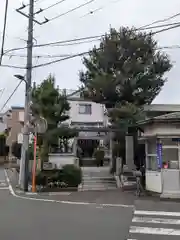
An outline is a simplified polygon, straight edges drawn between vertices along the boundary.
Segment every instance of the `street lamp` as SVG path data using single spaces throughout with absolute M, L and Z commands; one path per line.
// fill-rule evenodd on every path
M 21 188 L 25 191 L 28 191 L 28 185 L 29 167 L 28 151 L 29 139 L 29 129 L 28 125 L 29 121 L 29 109 L 30 95 L 30 91 L 28 90 L 32 89 L 28 86 L 28 83 L 25 78 L 26 77 L 18 74 L 14 75 L 14 77 L 15 77 L 21 81 L 25 82 L 25 99 L 24 118 L 24 122 L 23 139 L 21 155 L 20 167 L 19 180 L 19 184 Z
M 25 82 L 26 83 L 28 82 L 25 80 L 25 76 L 24 76 L 17 74 L 13 76 L 20 80 Z

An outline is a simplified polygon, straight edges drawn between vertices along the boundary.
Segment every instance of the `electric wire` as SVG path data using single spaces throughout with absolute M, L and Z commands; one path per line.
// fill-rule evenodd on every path
M 108 3 L 107 4 L 97 8 L 94 10 L 89 11 L 89 12 L 79 18 L 87 17 L 85 16 L 91 15 L 95 13 L 100 10 L 102 10 L 108 6 L 110 5 L 108 4 L 115 4 L 124 0 L 114 0 L 116 1 L 112 1 Z
M 85 6 L 90 4 L 91 3 L 95 1 L 96 0 L 91 0 L 87 2 L 79 5 L 76 7 L 69 10 L 68 11 L 58 15 L 49 19 L 48 18 L 48 22 L 55 20 L 70 13 L 79 9 Z
M 168 21 L 177 17 L 180 16 L 180 13 L 177 13 L 169 17 L 163 19 L 157 20 L 149 24 L 144 25 L 140 27 L 140 29 L 141 31 L 141 28 L 148 27 L 158 23 L 162 23 Z
M 87 36 L 89 37 L 76 38 L 67 40 L 51 42 L 47 43 L 33 45 L 33 48 L 52 46 L 52 47 L 57 46 L 63 46 L 76 45 L 80 43 L 75 43 L 74 42 L 86 40 L 96 41 L 100 40 L 100 38 L 105 36 L 105 34 L 101 34 L 103 35 Z M 158 25 L 150 27 L 142 28 L 141 26 L 141 30 L 151 30 L 152 29 L 166 27 L 170 26 L 175 26 L 175 27 L 179 25 L 180 23 L 180 22 L 174 22 L 176 23 L 172 23 L 166 24 Z M 4 54 L 6 54 L 10 52 L 16 51 L 23 50 L 27 48 L 27 46 L 23 47 L 16 48 L 10 49 L 9 49 L 5 51 L 4 50 Z M 138 29 L 134 29 L 133 31 L 139 31 L 140 28 L 136 28 Z M 68 44 L 70 43 L 74 43 L 75 44 Z
M 62 61 L 74 58 L 80 56 L 82 56 L 89 53 L 89 51 L 85 51 L 87 52 L 78 53 L 80 54 L 74 54 L 76 55 L 65 57 L 67 58 L 60 59 L 53 61 L 42 64 L 37 65 L 32 68 L 34 68 L 41 67 L 56 63 Z M 10 96 L 4 104 L 0 111 L 1 112 L 4 108 L 15 93 L 19 87 L 22 82 L 23 81 L 20 81 Z M 152 33 L 153 35 L 159 33 L 170 30 L 171 29 L 175 28 L 180 27 L 180 23 L 179 25 L 174 26 L 160 30 L 153 33 Z M 20 67 L 12 66 L 11 67 L 19 68 Z M 180 48 L 180 46 L 176 46 L 179 48 Z M 159 49 L 163 49 L 161 48 L 163 47 L 159 48 Z
M 86 51 L 78 54 L 74 54 L 74 55 L 59 59 L 49 62 L 41 64 L 34 66 L 32 67 L 35 68 L 41 67 L 53 64 L 59 62 L 73 58 L 84 55 L 89 53 L 89 51 Z M 164 28 L 160 30 L 153 32 L 151 32 L 151 35 L 153 35 L 163 32 L 173 29 L 180 27 L 180 24 L 178 23 L 177 23 L 173 26 L 171 26 L 167 28 Z M 19 66 L 7 65 L 1 65 L 4 67 L 10 67 L 20 69 L 25 69 L 27 68 Z M 70 41 L 72 41 L 71 39 Z
M 64 2 L 65 1 L 67 0 L 62 0 L 60 1 L 59 1 L 45 8 L 40 8 L 40 11 L 36 12 L 35 14 L 45 11 L 52 8 L 53 7 L 54 7 Z
M 70 54 L 65 54 L 49 55 L 34 55 L 31 57 L 36 58 L 46 58 L 44 59 L 49 58 L 47 59 L 54 58 L 69 57 L 74 56 L 74 54 L 72 53 Z M 180 47 L 180 45 L 169 45 L 171 46 L 166 46 L 158 47 L 157 50 L 164 49 L 179 49 Z M 27 58 L 27 56 L 25 55 L 15 54 L 11 54 L 13 55 L 5 55 L 5 56 L 10 58 L 12 57 Z
M 11 99 L 12 97 L 18 89 L 22 82 L 22 79 L 15 88 L 9 97 L 3 105 L 1 109 L 0 110 L 1 113 L 2 111 L 6 106 L 7 104 Z
M 6 30 L 7 20 L 8 6 L 9 0 L 6 0 L 5 7 L 4 18 L 3 23 L 4 21 L 3 26 L 2 41 L 0 55 L 0 67 L 2 63 L 2 59 L 4 54 L 4 46 L 5 42 Z
M 45 63 L 34 66 L 33 67 L 33 68 L 37 68 L 53 64 L 59 62 L 70 59 L 80 56 L 82 56 L 89 53 L 89 51 L 87 51 L 79 54 L 75 54 L 75 55 L 60 59 L 55 60 L 50 62 Z M 167 31 L 174 28 L 180 27 L 180 23 L 179 25 L 174 26 L 164 29 L 151 33 L 153 35 L 163 32 Z M 97 48 L 98 51 L 98 49 L 100 50 L 101 48 Z

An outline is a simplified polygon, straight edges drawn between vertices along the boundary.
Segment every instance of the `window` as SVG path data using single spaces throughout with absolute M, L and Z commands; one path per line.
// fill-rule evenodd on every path
M 79 114 L 89 114 L 90 115 L 92 111 L 91 106 L 91 104 L 79 104 Z
M 158 169 L 157 158 L 156 154 L 149 154 L 147 157 L 147 164 L 146 168 L 149 170 L 153 171 L 157 171 Z

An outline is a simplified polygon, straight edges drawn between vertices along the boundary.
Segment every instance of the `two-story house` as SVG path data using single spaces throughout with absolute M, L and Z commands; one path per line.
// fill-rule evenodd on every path
M 7 129 L 9 129 L 9 133 L 7 138 L 6 140 L 6 144 L 10 147 L 10 151 L 11 149 L 12 143 L 16 141 L 20 143 L 22 143 L 22 133 L 24 118 L 24 109 L 23 107 L 13 106 L 12 105 L 11 109 L 10 109 L 3 114 L 3 118 L 5 123 L 6 123 Z
M 83 99 L 80 95 L 80 91 L 70 91 L 73 93 L 69 93 L 69 91 L 66 93 L 68 98 L 69 103 L 71 108 L 69 112 L 70 119 L 69 120 L 69 125 L 74 126 L 79 129 L 79 132 L 77 140 L 77 145 L 81 148 L 82 152 L 83 158 L 88 160 L 92 159 L 95 148 L 97 148 L 98 145 L 103 143 L 108 145 L 108 139 L 109 141 L 107 134 L 105 130 L 108 124 L 108 118 L 107 118 L 105 109 L 104 105 Z

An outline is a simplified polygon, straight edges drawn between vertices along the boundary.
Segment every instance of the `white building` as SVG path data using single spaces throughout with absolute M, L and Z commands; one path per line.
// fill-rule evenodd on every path
M 3 115 L 0 115 L 0 133 L 2 133 L 7 129 L 7 125 L 5 121 L 4 120 Z
M 69 123 L 74 125 L 75 124 L 93 126 L 99 127 L 102 126 L 107 126 L 107 119 L 104 105 L 90 101 L 84 99 L 80 97 L 80 92 L 78 91 L 73 91 L 72 95 L 67 93 L 69 103 L 71 108 L 70 107 L 69 116 L 70 116 Z

